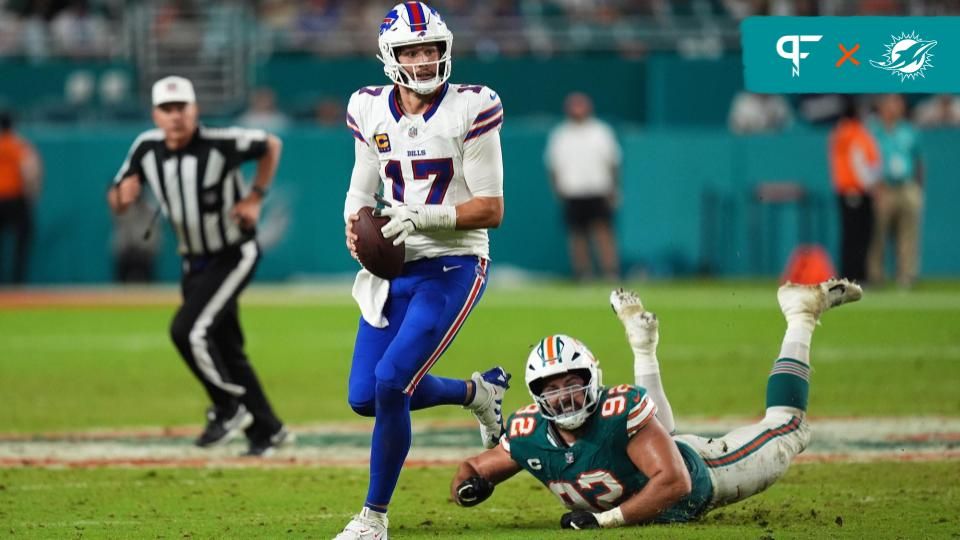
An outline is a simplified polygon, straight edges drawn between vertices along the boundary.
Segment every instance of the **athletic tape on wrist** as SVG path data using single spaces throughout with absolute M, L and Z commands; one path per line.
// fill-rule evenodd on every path
M 625 523 L 622 511 L 619 506 L 608 511 L 596 514 L 595 515 L 601 528 L 608 528 L 621 526 Z
M 430 231 L 449 230 L 455 229 L 456 225 L 456 208 L 452 206 L 440 205 L 424 205 L 421 211 L 423 217 L 422 222 L 422 230 Z

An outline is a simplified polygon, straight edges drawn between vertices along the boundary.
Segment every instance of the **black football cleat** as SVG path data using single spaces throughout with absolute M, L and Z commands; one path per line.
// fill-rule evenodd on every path
M 241 403 L 234 413 L 227 417 L 218 415 L 214 407 L 210 407 L 207 412 L 208 421 L 201 435 L 195 440 L 194 444 L 199 447 L 206 448 L 217 446 L 225 443 L 252 424 L 254 418 Z
M 288 431 L 285 427 L 281 427 L 276 433 L 264 439 L 254 440 L 250 440 L 248 450 L 241 455 L 245 457 L 270 457 L 279 449 L 293 444 L 296 438 L 294 433 Z

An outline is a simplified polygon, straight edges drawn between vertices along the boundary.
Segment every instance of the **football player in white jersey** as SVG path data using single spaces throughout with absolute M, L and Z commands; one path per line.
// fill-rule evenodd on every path
M 387 538 L 387 508 L 411 443 L 410 411 L 440 405 L 461 405 L 473 411 L 480 423 L 484 447 L 495 447 L 502 431 L 501 401 L 510 376 L 497 366 L 466 381 L 432 376 L 427 373 L 447 348 L 484 292 L 490 264 L 487 229 L 499 226 L 503 216 L 503 171 L 499 132 L 504 117 L 499 95 L 485 86 L 447 83 L 451 70 L 452 35 L 437 12 L 421 2 L 404 2 L 387 13 L 379 29 L 379 57 L 393 85 L 361 88 L 350 97 L 346 122 L 355 139 L 355 164 L 345 202 L 346 245 L 356 259 L 356 237 L 351 228 L 363 206 L 377 207 L 375 196 L 380 190 L 389 205 L 377 212 L 391 219 L 382 229 L 384 236 L 405 244 L 406 262 L 401 275 L 387 282 L 362 268 L 352 289 L 361 311 L 349 383 L 349 404 L 359 415 L 375 417 L 370 464 L 370 481 L 364 506 L 337 539 Z

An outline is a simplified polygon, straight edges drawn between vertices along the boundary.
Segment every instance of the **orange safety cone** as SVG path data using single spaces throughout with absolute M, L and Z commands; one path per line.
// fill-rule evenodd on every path
M 836 271 L 829 254 L 822 246 L 815 244 L 798 246 L 792 253 L 781 278 L 781 283 L 788 281 L 799 284 L 816 284 L 836 276 Z

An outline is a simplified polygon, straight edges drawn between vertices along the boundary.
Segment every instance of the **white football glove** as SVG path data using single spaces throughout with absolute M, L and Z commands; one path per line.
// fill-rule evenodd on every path
M 393 240 L 393 245 L 398 245 L 406 240 L 409 235 L 417 229 L 419 220 L 420 207 L 424 205 L 415 205 L 413 206 L 401 204 L 393 207 L 385 207 L 376 211 L 376 215 L 389 217 L 390 221 L 380 229 L 384 237 L 389 238 L 396 236 Z
M 417 205 L 398 204 L 394 206 L 385 207 L 377 210 L 376 215 L 389 217 L 390 221 L 382 227 L 381 231 L 385 238 L 396 236 L 393 240 L 393 245 L 398 245 L 404 242 L 410 234 L 416 231 L 427 231 L 450 230 L 454 229 L 456 225 L 456 207 L 437 205 Z

